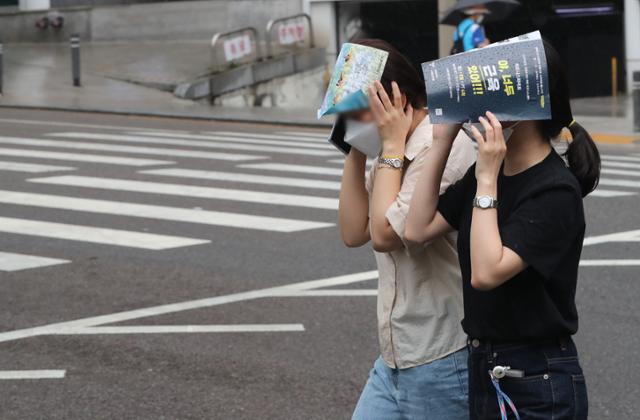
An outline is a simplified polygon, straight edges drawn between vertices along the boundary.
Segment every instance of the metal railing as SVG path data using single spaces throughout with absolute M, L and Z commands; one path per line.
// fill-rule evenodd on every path
M 276 25 L 282 25 L 288 22 L 294 22 L 300 20 L 301 18 L 307 20 L 308 32 L 309 48 L 314 48 L 314 41 L 313 28 L 312 21 L 310 15 L 303 13 L 298 14 L 275 19 L 270 20 L 267 25 L 265 30 L 266 36 L 267 57 L 273 57 L 273 30 Z M 299 40 L 295 39 L 293 43 L 302 42 Z
M 211 46 L 214 57 L 214 61 L 218 70 L 226 66 L 219 66 L 220 51 L 219 46 L 222 45 L 222 49 L 225 65 L 228 66 L 235 64 L 245 63 L 258 60 L 262 57 L 258 32 L 256 28 L 249 26 L 227 32 L 214 34 L 211 41 Z

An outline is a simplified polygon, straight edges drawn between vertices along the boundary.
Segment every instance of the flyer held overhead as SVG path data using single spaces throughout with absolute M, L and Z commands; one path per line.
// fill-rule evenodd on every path
M 429 113 L 432 124 L 447 123 L 474 122 L 489 109 L 500 121 L 543 120 L 551 118 L 551 107 L 549 97 L 549 81 L 545 51 L 540 32 L 536 31 L 487 46 L 422 64 L 427 93 Z
M 380 80 L 389 54 L 385 51 L 359 44 L 345 43 L 342 47 L 334 68 L 323 103 L 317 113 L 318 119 L 325 115 L 352 111 L 369 107 L 367 88 L 375 82 Z

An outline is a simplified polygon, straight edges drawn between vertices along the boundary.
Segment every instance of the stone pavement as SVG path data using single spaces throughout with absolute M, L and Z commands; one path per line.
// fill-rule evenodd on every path
M 177 83 L 198 78 L 208 72 L 211 63 L 209 40 L 188 41 L 100 42 L 82 44 L 82 88 L 73 88 L 71 81 L 69 45 L 65 44 L 10 44 L 5 46 L 4 96 L 0 96 L 0 107 L 22 107 L 142 115 L 219 120 L 263 122 L 317 126 L 328 126 L 333 121 L 329 118 L 318 121 L 315 117 L 316 104 L 310 103 L 308 108 L 286 109 L 251 107 L 213 107 L 206 103 L 178 99 L 170 92 Z M 622 96 L 614 98 L 582 98 L 572 101 L 576 119 L 588 129 L 599 142 L 625 144 L 640 141 L 640 133 L 633 130 L 632 107 L 629 97 Z

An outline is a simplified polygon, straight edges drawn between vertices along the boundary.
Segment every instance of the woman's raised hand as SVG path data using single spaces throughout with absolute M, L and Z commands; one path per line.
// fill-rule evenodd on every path
M 503 161 L 507 150 L 501 124 L 492 112 L 486 111 L 486 118 L 480 116 L 479 121 L 483 126 L 485 130 L 484 136 L 476 127 L 472 126 L 471 131 L 478 145 L 478 157 L 476 165 L 476 178 L 479 184 L 492 184 L 496 182 Z
M 373 86 L 369 87 L 369 92 L 370 108 L 375 118 L 383 145 L 383 155 L 391 155 L 400 157 L 404 155 L 405 142 L 413 120 L 413 109 L 410 103 L 403 107 L 402 102 L 402 95 L 396 82 L 392 82 L 393 102 L 388 96 L 381 83 L 378 80 Z

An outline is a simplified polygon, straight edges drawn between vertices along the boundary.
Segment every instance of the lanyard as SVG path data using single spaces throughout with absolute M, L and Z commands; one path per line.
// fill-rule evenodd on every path
M 494 377 L 493 373 L 490 370 L 489 374 L 493 385 L 496 391 L 498 404 L 500 409 L 501 415 L 501 420 L 508 420 L 505 402 L 509 405 L 510 410 L 512 411 L 515 416 L 517 420 L 521 420 L 519 414 L 514 404 L 505 392 L 501 390 L 498 379 Z

